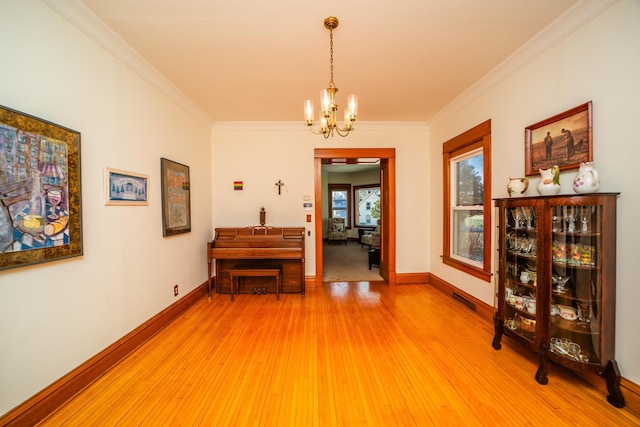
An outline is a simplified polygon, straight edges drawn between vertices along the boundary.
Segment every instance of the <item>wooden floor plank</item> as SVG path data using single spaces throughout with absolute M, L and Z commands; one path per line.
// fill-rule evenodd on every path
M 298 294 L 283 294 L 278 302 L 273 295 L 239 295 L 233 303 L 226 295 L 215 295 L 211 302 L 205 297 L 98 380 L 42 422 L 42 426 L 110 425 L 171 426 L 199 425 L 310 426 L 380 425 L 389 426 L 466 425 L 525 425 L 640 426 L 640 419 L 625 410 L 610 406 L 601 392 L 560 367 L 551 366 L 548 385 L 542 386 L 534 380 L 537 358 L 504 337 L 502 351 L 492 349 L 493 327 L 463 305 L 426 285 L 389 286 L 382 283 L 333 283 L 308 290 L 305 299 Z

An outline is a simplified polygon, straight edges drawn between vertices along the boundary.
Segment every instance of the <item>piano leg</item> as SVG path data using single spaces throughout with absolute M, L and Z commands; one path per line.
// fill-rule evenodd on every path
M 212 296 L 212 287 L 211 268 L 211 258 L 208 258 L 208 297 L 209 301 L 211 300 Z
M 234 272 L 230 271 L 230 285 L 231 301 L 234 301 L 234 278 L 233 273 Z

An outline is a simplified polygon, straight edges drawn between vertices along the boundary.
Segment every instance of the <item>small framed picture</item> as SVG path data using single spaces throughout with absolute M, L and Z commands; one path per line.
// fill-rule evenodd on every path
M 105 197 L 106 195 L 105 205 L 118 206 L 123 206 L 128 205 L 135 206 L 148 205 L 148 175 L 146 175 L 109 168 L 105 168 Z
M 593 161 L 592 120 L 592 102 L 590 101 L 525 128 L 525 176 L 539 175 L 539 169 L 547 169 L 556 165 L 562 170 L 577 169 L 581 163 Z
M 186 233 L 191 231 L 190 210 L 190 188 L 189 167 L 184 165 L 161 157 L 162 210 L 163 237 Z

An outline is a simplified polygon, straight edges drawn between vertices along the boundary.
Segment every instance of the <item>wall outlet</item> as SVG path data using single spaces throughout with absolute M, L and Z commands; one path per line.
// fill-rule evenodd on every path
M 176 286 L 175 284 L 173 290 L 174 292 L 174 296 L 178 296 L 179 294 L 179 287 L 176 283 Z

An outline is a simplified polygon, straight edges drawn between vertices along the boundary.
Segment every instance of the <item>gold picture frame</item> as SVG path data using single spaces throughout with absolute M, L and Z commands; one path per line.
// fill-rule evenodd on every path
M 80 133 L 36 117 L 0 105 L 0 270 L 30 265 L 83 255 L 82 228 L 80 153 Z

